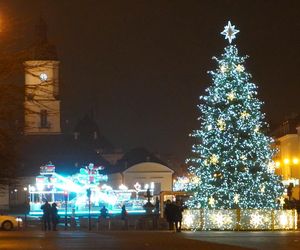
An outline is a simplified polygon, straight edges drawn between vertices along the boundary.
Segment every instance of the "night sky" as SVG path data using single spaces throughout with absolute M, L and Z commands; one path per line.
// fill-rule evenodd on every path
M 53 0 L 45 1 L 37 0 L 7 1 L 0 1 L 0 13 L 3 41 L 8 41 L 9 36 L 14 37 L 17 47 L 24 48 L 34 39 L 34 26 L 41 15 L 47 20 L 49 41 L 57 46 L 59 58 L 61 62 L 61 95 L 63 114 L 62 120 L 69 119 L 72 124 L 95 108 L 96 118 L 102 134 L 116 146 L 126 150 L 139 146 L 145 146 L 151 151 L 162 153 L 171 153 L 183 159 L 189 155 L 191 144 L 188 134 L 199 126 L 197 118 L 199 114 L 196 107 L 199 96 L 212 81 L 206 72 L 217 67 L 211 57 L 220 55 L 227 43 L 220 34 L 229 19 L 240 31 L 236 40 L 240 53 L 250 55 L 245 69 L 252 74 L 254 82 L 259 86 L 259 96 L 265 103 L 263 108 L 268 120 L 271 124 L 277 124 L 291 113 L 300 111 L 299 105 L 300 77 L 300 1 L 271 1 L 267 0 L 231 1 L 215 1 L 127 0 L 95 1 L 83 0 L 79 1 Z

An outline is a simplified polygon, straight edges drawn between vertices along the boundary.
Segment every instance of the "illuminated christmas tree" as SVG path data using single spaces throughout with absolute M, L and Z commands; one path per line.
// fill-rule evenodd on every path
M 218 209 L 249 208 L 276 208 L 280 205 L 278 199 L 282 197 L 283 189 L 280 179 L 274 172 L 275 165 L 272 159 L 275 152 L 271 147 L 272 139 L 264 134 L 264 129 L 267 125 L 264 121 L 264 115 L 261 111 L 262 102 L 257 99 L 257 86 L 251 82 L 251 75 L 246 72 L 244 64 L 246 57 L 239 56 L 237 47 L 231 43 L 238 31 L 229 21 L 222 34 L 229 40 L 229 44 L 220 58 L 214 58 L 218 64 L 218 68 L 210 72 L 213 82 L 211 86 L 206 89 L 206 94 L 200 97 L 201 103 L 199 107 L 201 114 L 200 118 L 201 124 L 200 129 L 195 131 L 193 135 L 197 141 L 192 150 L 192 156 L 188 161 L 190 165 L 189 170 L 192 177 L 188 187 L 194 195 L 188 202 L 189 206 L 195 208 L 214 208 Z

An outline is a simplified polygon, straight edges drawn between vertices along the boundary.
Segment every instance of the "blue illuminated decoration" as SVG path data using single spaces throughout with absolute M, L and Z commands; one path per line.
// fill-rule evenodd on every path
M 139 195 L 139 193 L 145 193 L 149 187 L 153 195 L 154 187 L 154 183 L 146 184 L 143 189 L 139 183 L 135 184 L 133 189 L 130 189 L 124 185 L 120 185 L 119 189 L 115 190 L 110 186 L 106 184 L 108 180 L 108 176 L 100 173 L 103 167 L 99 167 L 92 164 L 80 169 L 79 173 L 69 176 L 63 176 L 57 173 L 56 173 L 54 164 L 50 164 L 40 167 L 40 175 L 36 177 L 36 181 L 35 185 L 29 186 L 30 202 L 30 215 L 40 215 L 42 212 L 40 208 L 42 204 L 45 200 L 57 203 L 57 206 L 59 213 L 64 214 L 64 210 L 66 205 L 68 214 L 74 213 L 83 215 L 88 213 L 88 201 L 87 190 L 90 190 L 90 195 L 92 214 L 99 214 L 99 211 L 102 206 L 106 206 L 110 214 L 120 213 L 122 205 L 125 205 L 128 212 L 131 213 L 144 213 L 145 211 L 143 207 L 146 201 L 144 195 Z

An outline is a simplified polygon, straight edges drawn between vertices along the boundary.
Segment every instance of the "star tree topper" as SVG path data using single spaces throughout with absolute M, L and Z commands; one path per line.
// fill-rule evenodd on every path
M 228 39 L 230 44 L 232 41 L 232 40 L 236 38 L 236 34 L 240 31 L 236 29 L 235 30 L 235 25 L 231 25 L 231 23 L 229 20 L 228 23 L 224 28 L 224 31 L 220 33 L 225 36 L 225 39 Z

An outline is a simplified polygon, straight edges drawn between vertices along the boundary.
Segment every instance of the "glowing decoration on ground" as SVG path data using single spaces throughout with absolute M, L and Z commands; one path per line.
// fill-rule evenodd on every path
M 240 64 L 236 66 L 236 71 L 241 72 L 243 72 L 245 69 L 243 65 Z
M 219 119 L 217 122 L 217 125 L 221 131 L 222 131 L 226 129 L 226 124 L 224 120 L 223 119 Z
M 208 125 L 207 128 L 208 132 L 209 131 L 212 129 L 212 125 Z
M 234 197 L 234 203 L 238 204 L 239 203 L 240 195 L 239 194 L 235 194 Z
M 229 101 L 233 101 L 235 98 L 235 94 L 233 91 L 227 94 L 227 98 Z
M 262 221 L 263 217 L 261 215 L 254 213 L 256 214 L 252 214 L 251 217 L 250 221 L 251 225 L 255 228 L 259 227 L 262 223 L 263 219 Z
M 127 211 L 132 212 L 142 213 L 145 211 L 143 206 L 147 201 L 144 195 L 147 191 L 136 185 L 135 189 L 129 189 L 124 184 L 115 190 L 110 186 L 106 184 L 108 179 L 107 175 L 101 174 L 103 167 L 92 164 L 80 169 L 79 173 L 68 176 L 63 176 L 57 173 L 56 173 L 54 164 L 48 164 L 40 168 L 40 175 L 36 177 L 36 181 L 35 185 L 29 185 L 30 209 L 30 214 L 35 215 L 40 215 L 42 212 L 40 208 L 43 202 L 47 199 L 50 203 L 54 202 L 57 203 L 59 213 L 63 213 L 66 205 L 69 214 L 73 211 L 77 214 L 84 214 L 88 213 L 88 203 L 87 190 L 91 190 L 91 213 L 99 214 L 100 208 L 104 205 L 106 206 L 110 213 L 119 213 L 123 204 L 126 204 Z M 151 194 L 153 195 L 154 189 L 154 183 L 147 184 Z M 142 196 L 138 194 L 142 192 Z
M 214 165 L 218 164 L 219 160 L 219 157 L 217 155 L 213 154 L 210 158 L 210 163 Z
M 183 213 L 183 217 L 184 219 L 182 221 L 182 228 L 189 229 L 197 229 L 202 228 L 202 224 L 201 224 L 203 220 L 199 219 L 202 218 L 203 210 L 184 210 Z
M 182 225 L 184 229 L 195 230 L 278 230 L 282 229 L 289 230 L 293 230 L 297 229 L 297 210 L 269 210 L 247 209 L 243 210 L 231 209 L 222 210 L 220 209 L 216 210 L 212 209 L 188 209 L 183 211 L 183 216 Z
M 258 133 L 260 128 L 259 126 L 256 126 L 254 130 L 254 132 Z
M 284 230 L 292 229 L 293 227 L 293 225 L 297 225 L 297 211 L 295 210 L 276 210 L 278 211 L 274 211 L 274 228 L 275 230 L 286 229 Z M 296 229 L 295 227 L 294 229 Z
M 265 192 L 265 185 L 262 185 L 260 189 L 260 192 L 263 193 Z
M 232 216 L 229 216 L 231 215 L 227 213 L 223 213 L 223 211 L 220 211 L 216 210 L 216 212 L 209 215 L 210 217 L 210 221 L 212 221 L 212 224 L 217 226 L 219 228 L 224 228 L 224 230 L 227 226 L 232 224 L 233 220 Z
M 225 30 L 220 33 L 225 36 L 225 39 L 228 39 L 229 43 L 233 42 L 231 41 L 236 38 L 236 34 L 240 31 L 236 29 L 235 30 L 235 25 L 231 25 L 231 23 L 229 20 L 228 23 L 224 28 L 224 29 Z

